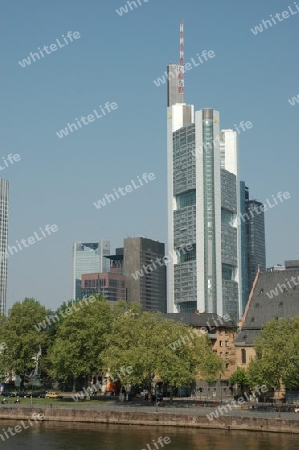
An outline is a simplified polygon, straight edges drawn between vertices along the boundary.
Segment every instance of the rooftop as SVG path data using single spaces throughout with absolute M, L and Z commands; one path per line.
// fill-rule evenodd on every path
M 239 332 L 235 341 L 235 345 L 240 346 L 253 345 L 255 339 L 261 331 L 264 324 L 274 319 L 292 317 L 299 314 L 299 269 L 293 270 L 268 272 L 259 274 L 256 286 L 252 297 L 249 301 L 246 314 L 242 319 L 244 323 L 240 332 Z

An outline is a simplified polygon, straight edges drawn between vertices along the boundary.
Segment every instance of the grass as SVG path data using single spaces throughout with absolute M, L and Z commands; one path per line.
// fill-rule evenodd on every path
M 33 398 L 32 401 L 32 405 L 35 406 L 49 406 L 50 404 L 54 406 L 66 405 L 70 406 L 72 405 L 76 405 L 76 407 L 80 406 L 93 405 L 97 405 L 105 403 L 107 403 L 99 400 L 88 400 L 75 402 L 72 398 L 57 399 L 37 398 Z M 21 405 L 26 405 L 31 406 L 31 398 L 20 398 L 20 401 Z M 15 398 L 7 398 L 6 396 L 7 404 L 14 404 Z

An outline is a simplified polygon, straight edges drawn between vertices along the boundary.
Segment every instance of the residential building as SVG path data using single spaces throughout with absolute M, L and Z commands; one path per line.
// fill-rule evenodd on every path
M 6 306 L 7 284 L 7 257 L 8 235 L 8 213 L 9 191 L 9 181 L 0 178 L 0 253 L 1 257 L 0 264 L 0 314 L 6 314 Z
M 219 379 L 213 382 L 209 382 L 200 376 L 195 380 L 196 388 L 201 390 L 201 400 L 218 399 L 226 399 L 231 397 L 231 392 L 229 388 L 229 379 L 236 369 L 236 359 L 234 343 L 237 330 L 236 325 L 230 320 L 224 320 L 228 317 L 221 317 L 216 314 L 210 313 L 166 313 L 167 318 L 187 325 L 192 327 L 200 333 L 206 332 L 211 340 L 213 352 L 223 359 L 224 363 L 224 371 L 223 375 L 219 375 Z M 181 336 L 181 345 L 188 344 L 192 339 L 192 335 L 186 332 L 186 336 Z
M 157 241 L 141 237 L 124 238 L 124 270 L 123 272 L 126 277 L 127 293 L 127 301 L 134 302 L 140 304 L 143 310 L 166 312 L 166 267 L 162 260 L 165 255 L 165 245 Z
M 240 330 L 235 340 L 236 358 L 236 363 L 237 367 L 247 368 L 251 358 L 254 358 L 256 354 L 254 347 L 255 340 L 261 332 L 264 325 L 273 319 L 285 318 L 292 317 L 299 314 L 299 269 L 291 269 L 288 271 L 276 271 L 263 273 L 259 270 L 256 276 L 246 309 L 244 314 L 240 321 Z
M 81 278 L 83 274 L 101 273 L 110 272 L 110 261 L 104 257 L 110 255 L 110 244 L 109 240 L 102 240 L 96 243 L 87 243 L 75 242 L 73 245 L 73 277 L 72 298 L 75 300 L 82 298 L 81 285 Z

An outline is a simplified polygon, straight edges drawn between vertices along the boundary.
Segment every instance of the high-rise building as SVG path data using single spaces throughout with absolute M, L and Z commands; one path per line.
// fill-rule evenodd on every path
M 119 300 L 127 300 L 126 285 L 126 278 L 123 274 L 123 248 L 117 248 L 115 255 L 104 256 L 108 259 L 110 266 L 110 271 L 106 273 L 97 273 L 83 274 L 81 278 L 81 293 L 82 297 L 87 296 L 100 294 L 112 305 Z
M 253 199 L 247 201 L 247 214 L 250 218 L 246 222 L 247 241 L 248 249 L 248 271 L 249 293 L 250 292 L 259 267 L 261 272 L 266 272 L 266 259 L 265 236 L 265 229 L 264 212 L 262 209 L 263 203 Z M 258 209 L 259 213 L 256 212 Z
M 249 286 L 248 275 L 249 277 L 248 268 L 248 238 L 246 226 L 246 220 L 243 220 L 244 217 L 246 219 L 247 208 L 247 204 L 249 199 L 249 190 L 244 181 L 240 181 L 240 219 L 239 219 L 241 230 L 241 246 L 242 250 L 241 259 L 241 268 L 242 275 L 241 290 L 241 294 L 242 298 L 240 312 L 240 317 L 242 316 L 245 310 L 248 300 L 250 291 L 249 290 Z
M 165 245 L 157 241 L 141 237 L 124 238 L 124 275 L 126 276 L 127 294 L 127 301 L 140 304 L 143 310 L 166 312 L 166 268 L 162 260 L 165 256 Z M 156 260 L 159 259 L 160 263 Z
M 110 261 L 104 257 L 110 255 L 110 240 L 101 240 L 100 242 L 94 243 L 87 243 L 75 242 L 73 245 L 73 281 L 72 298 L 75 300 L 82 298 L 81 285 L 81 278 L 83 274 L 99 273 L 110 272 Z
M 176 104 L 168 107 L 168 248 L 170 252 L 191 244 L 193 250 L 181 258 L 179 253 L 168 267 L 168 312 L 204 312 L 215 313 L 219 315 L 230 314 L 234 319 L 238 319 L 240 298 L 239 289 L 241 270 L 239 261 L 240 255 L 241 237 L 237 221 L 239 195 L 237 187 L 238 166 L 236 133 L 231 130 L 224 130 L 220 135 L 219 114 L 217 110 L 205 109 L 195 112 L 195 121 L 193 117 L 193 105 Z M 220 159 L 220 146 L 222 154 Z
M 259 267 L 261 272 L 266 272 L 266 255 L 265 232 L 265 222 L 264 217 L 263 204 L 256 200 L 250 199 L 249 194 L 249 189 L 242 180 L 240 183 L 240 213 L 238 221 L 239 221 L 241 228 L 242 252 L 241 258 L 242 264 L 242 306 L 240 310 L 240 316 L 244 313 L 247 302 Z
M 0 178 L 0 253 L 1 257 L 0 266 L 0 313 L 5 314 L 6 312 L 6 305 L 7 283 L 7 257 L 8 235 L 8 212 L 9 190 L 9 181 Z
M 242 304 L 243 299 L 242 294 L 243 267 L 242 264 L 242 230 L 240 222 L 238 220 L 241 208 L 239 172 L 239 162 L 237 132 L 230 129 L 220 131 L 220 139 L 221 179 L 222 235 L 222 259 L 223 291 L 223 303 L 225 309 L 234 309 L 236 295 L 238 295 L 239 315 L 241 314 Z M 230 296 L 233 299 L 231 304 Z M 235 246 L 237 243 L 237 250 Z

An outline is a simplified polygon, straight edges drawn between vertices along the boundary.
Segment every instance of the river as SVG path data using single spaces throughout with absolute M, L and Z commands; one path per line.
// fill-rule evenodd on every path
M 173 450 L 298 450 L 298 435 L 272 433 L 250 432 L 192 429 L 168 427 L 126 426 L 95 424 L 62 423 L 46 422 L 33 424 L 29 429 L 23 429 L 13 436 L 8 432 L 8 427 L 14 428 L 21 421 L 1 421 L 0 432 L 0 445 L 2 449 L 17 450 L 136 450 L 158 450 L 162 449 Z

